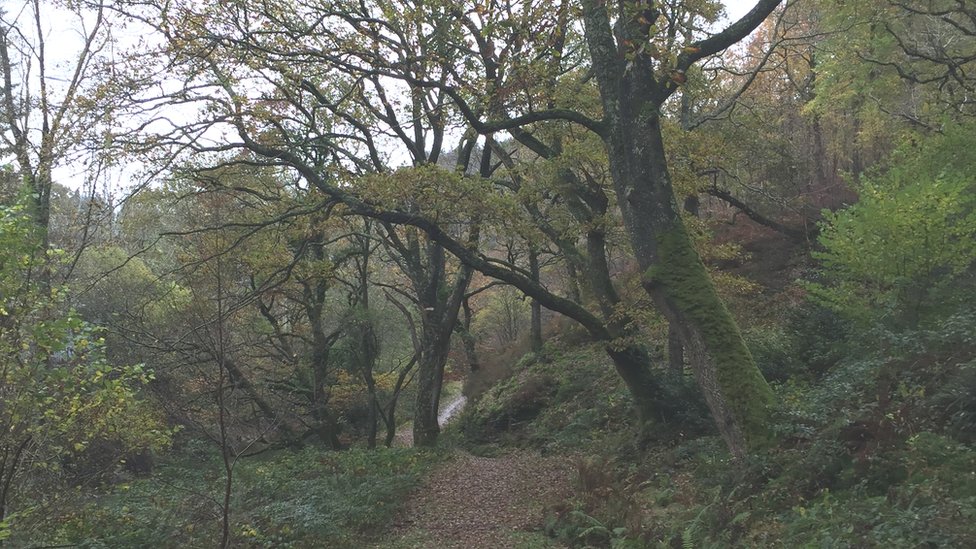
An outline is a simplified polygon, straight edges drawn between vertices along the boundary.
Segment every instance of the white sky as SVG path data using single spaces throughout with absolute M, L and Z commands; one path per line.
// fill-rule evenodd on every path
M 65 60 L 58 59 L 58 53 L 76 51 L 78 47 L 69 47 L 81 43 L 81 37 L 76 29 L 66 30 L 58 28 L 66 24 L 78 23 L 70 17 L 58 17 L 60 9 L 49 3 L 45 3 L 44 11 L 49 16 L 45 18 L 45 34 L 47 34 L 51 57 L 56 58 L 55 63 L 62 66 L 56 68 L 52 67 L 55 72 L 59 69 L 65 70 Z M 721 23 L 716 27 L 721 28 L 730 22 L 738 19 L 755 5 L 756 0 L 722 0 L 726 8 L 728 21 Z M 30 11 L 25 4 L 25 0 L 0 0 L 0 8 L 7 12 L 8 19 L 24 11 L 23 16 L 30 17 Z M 80 174 L 76 173 L 69 167 L 61 167 L 56 175 L 58 181 L 71 187 L 75 187 L 81 185 L 78 181 Z M 125 186 L 124 182 L 116 180 L 114 186 Z
M 755 0 L 723 0 L 730 20 L 734 21 L 738 19 L 752 8 L 756 4 Z

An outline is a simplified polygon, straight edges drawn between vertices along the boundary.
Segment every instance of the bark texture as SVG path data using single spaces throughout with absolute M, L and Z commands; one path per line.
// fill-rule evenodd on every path
M 583 1 L 585 31 L 604 110 L 602 137 L 607 149 L 614 189 L 637 262 L 644 273 L 643 286 L 677 332 L 718 428 L 733 456 L 740 457 L 769 443 L 769 415 L 773 397 L 744 342 L 737 325 L 718 296 L 708 274 L 687 233 L 672 187 L 662 135 L 660 107 L 683 79 L 684 70 L 699 58 L 722 50 L 746 36 L 779 2 L 764 1 L 724 32 L 696 44 L 676 59 L 676 67 L 668 73 L 655 59 L 631 48 L 646 37 L 646 27 L 619 14 L 613 27 L 606 3 L 595 0 Z

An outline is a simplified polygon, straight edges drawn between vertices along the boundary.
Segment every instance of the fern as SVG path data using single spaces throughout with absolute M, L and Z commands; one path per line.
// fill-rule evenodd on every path
M 697 521 L 694 521 L 684 529 L 682 533 L 682 549 L 694 549 L 694 532 L 698 526 Z

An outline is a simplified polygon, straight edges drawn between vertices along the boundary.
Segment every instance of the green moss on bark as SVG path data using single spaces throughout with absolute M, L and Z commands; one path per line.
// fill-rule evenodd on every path
M 716 380 L 722 395 L 744 438 L 749 451 L 766 447 L 771 443 L 770 416 L 774 399 L 773 393 L 763 377 L 743 339 L 737 324 L 717 294 L 713 284 L 684 227 L 680 223 L 671 230 L 656 237 L 658 262 L 646 272 L 646 282 L 662 292 L 681 314 L 701 335 L 708 354 L 714 363 Z

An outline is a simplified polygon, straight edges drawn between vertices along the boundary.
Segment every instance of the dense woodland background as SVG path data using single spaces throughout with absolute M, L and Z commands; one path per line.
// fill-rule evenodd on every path
M 545 501 L 531 529 L 485 547 L 972 547 L 976 540 L 976 8 L 964 0 L 763 0 L 733 23 L 715 0 L 267 1 L 28 1 L 4 3 L 0 15 L 0 118 L 4 162 L 0 176 L 0 544 L 16 547 L 433 547 L 421 523 L 405 533 L 393 520 L 445 465 L 467 459 L 560 459 L 570 464 L 559 501 Z M 445 432 L 437 414 L 463 392 L 469 404 Z

